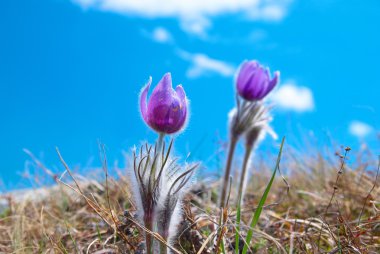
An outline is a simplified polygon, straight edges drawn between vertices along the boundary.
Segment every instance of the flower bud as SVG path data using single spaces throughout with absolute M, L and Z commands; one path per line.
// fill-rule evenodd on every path
M 172 87 L 171 73 L 166 73 L 157 85 L 148 100 L 148 92 L 152 81 L 151 77 L 146 85 L 142 90 L 140 97 L 140 108 L 143 119 L 151 128 L 160 133 L 171 134 L 180 131 L 184 126 L 186 121 L 188 102 L 184 90 L 181 85 L 178 85 L 175 90 Z
M 237 90 L 239 94 L 243 98 L 248 101 L 255 101 L 263 99 L 268 93 L 272 91 L 279 81 L 279 77 L 280 75 L 279 70 L 275 72 L 272 80 L 270 76 L 269 69 L 262 66 L 256 61 L 246 61 L 241 65 L 236 82 Z

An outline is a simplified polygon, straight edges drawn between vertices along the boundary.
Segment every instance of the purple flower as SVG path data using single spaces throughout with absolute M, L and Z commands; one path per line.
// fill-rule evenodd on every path
M 177 132 L 183 128 L 186 122 L 188 102 L 184 90 L 181 85 L 178 85 L 175 90 L 172 87 L 171 73 L 166 73 L 154 89 L 148 101 L 148 93 L 152 80 L 151 76 L 147 84 L 142 90 L 140 97 L 140 108 L 143 119 L 151 128 L 158 132 L 162 133 L 171 134 Z
M 270 76 L 269 69 L 262 66 L 256 61 L 246 61 L 241 65 L 237 80 L 237 90 L 240 96 L 249 101 L 255 101 L 263 99 L 276 85 L 278 83 L 280 74 L 279 71 L 275 71 L 273 80 Z

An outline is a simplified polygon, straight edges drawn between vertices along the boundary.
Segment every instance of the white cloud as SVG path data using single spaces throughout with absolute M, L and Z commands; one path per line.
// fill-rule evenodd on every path
M 219 15 L 230 14 L 238 14 L 254 20 L 277 21 L 282 20 L 285 16 L 292 0 L 202 0 L 188 0 L 184 1 L 172 0 L 72 0 L 80 5 L 84 8 L 93 8 L 107 11 L 111 11 L 129 15 L 150 18 L 178 18 L 182 23 L 181 27 L 186 31 L 195 33 L 199 35 L 204 33 L 207 28 L 211 25 L 210 19 Z
M 207 36 L 206 31 L 211 27 L 211 23 L 208 19 L 200 17 L 196 17 L 198 18 L 190 18 L 192 19 L 187 18 L 181 21 L 181 28 L 188 33 L 196 35 L 202 38 L 206 38 Z
M 299 112 L 312 111 L 314 108 L 314 100 L 312 91 L 308 88 L 303 86 L 298 86 L 293 83 L 295 82 L 287 82 L 279 87 L 279 89 L 274 91 L 272 95 L 271 94 L 271 99 L 276 105 L 282 109 L 287 110 Z
M 189 61 L 191 64 L 186 74 L 188 78 L 199 78 L 197 77 L 213 74 L 217 74 L 228 77 L 233 75 L 235 71 L 235 67 L 230 64 L 223 61 L 211 58 L 204 54 L 198 53 L 194 54 L 184 51 L 178 51 L 179 56 L 183 59 Z
M 349 132 L 350 134 L 359 138 L 363 138 L 370 134 L 373 130 L 373 127 L 366 123 L 358 121 L 352 121 L 349 126 Z
M 173 37 L 172 36 L 168 30 L 162 27 L 158 27 L 154 29 L 152 33 L 152 39 L 157 42 L 162 43 L 169 43 L 173 41 Z
M 283 19 L 286 15 L 286 8 L 284 8 L 284 5 L 272 4 L 268 5 L 267 5 L 260 9 L 256 10 L 249 16 L 254 19 L 259 19 L 269 21 L 279 21 Z

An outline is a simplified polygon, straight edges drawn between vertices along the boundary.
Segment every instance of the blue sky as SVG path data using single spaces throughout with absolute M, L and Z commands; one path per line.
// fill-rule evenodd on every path
M 367 142 L 378 153 L 379 143 L 378 139 L 380 100 L 379 89 L 380 23 L 378 17 L 380 2 L 376 0 L 328 1 L 273 0 L 179 1 L 175 2 L 146 0 L 139 1 L 127 0 L 0 0 L 0 115 L 1 119 L 0 178 L 7 188 L 21 187 L 24 183 L 19 174 L 29 167 L 28 157 L 21 149 L 26 148 L 32 151 L 45 163 L 57 171 L 62 170 L 54 150 L 57 145 L 70 165 L 98 165 L 98 139 L 107 145 L 110 161 L 122 160 L 121 152 L 143 140 L 154 141 L 156 135 L 146 127 L 138 113 L 137 98 L 140 90 L 151 74 L 155 84 L 165 72 L 172 72 L 174 84 L 182 83 L 191 102 L 191 116 L 189 125 L 185 132 L 177 138 L 176 149 L 181 155 L 196 150 L 196 158 L 205 160 L 214 154 L 219 139 L 225 140 L 227 136 L 227 113 L 234 105 L 234 72 L 243 59 L 257 59 L 274 70 L 281 70 L 281 83 L 270 99 L 275 105 L 273 126 L 279 136 L 287 135 L 289 144 L 302 148 L 303 139 L 312 133 L 317 145 L 330 145 L 332 139 L 336 144 L 349 145 L 358 150 L 360 142 Z M 267 138 L 263 147 L 274 147 L 279 142 Z

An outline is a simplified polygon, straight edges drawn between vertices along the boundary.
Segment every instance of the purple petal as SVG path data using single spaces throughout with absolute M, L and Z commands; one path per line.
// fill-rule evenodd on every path
M 259 65 L 258 62 L 254 61 L 244 61 L 240 68 L 239 73 L 237 79 L 237 88 L 240 93 L 242 93 L 249 83 L 249 81 L 255 73 L 257 70 Z
M 247 100 L 251 100 L 254 99 L 254 91 L 252 91 L 256 88 L 253 85 L 252 81 L 255 76 L 256 75 L 251 75 L 249 79 L 248 79 L 246 84 L 244 88 L 240 90 L 239 89 L 239 94 L 244 98 Z M 256 73 L 257 75 L 257 72 Z
M 269 86 L 270 91 L 274 89 L 273 88 L 279 83 L 280 76 L 280 72 L 279 71 L 275 71 L 277 72 L 274 72 L 274 78 L 270 81 Z
M 176 119 L 178 119 L 180 114 L 179 109 L 180 103 L 177 94 L 172 87 L 171 75 L 168 73 L 163 76 L 163 77 L 153 91 L 148 104 L 148 123 L 151 127 L 157 131 L 167 133 L 171 133 L 173 126 L 175 126 L 177 122 Z
M 162 78 L 157 85 L 155 89 L 170 90 L 172 87 L 172 82 L 171 73 L 169 72 L 165 74 Z
M 175 127 L 175 129 L 181 129 L 185 123 L 187 118 L 187 110 L 188 104 L 185 92 L 182 86 L 180 85 L 179 84 L 176 88 L 176 92 L 180 101 L 180 106 L 179 110 L 180 112 L 180 116 Z
M 170 73 L 166 73 L 162 78 L 154 89 L 149 100 L 148 107 L 148 113 L 151 114 L 152 112 L 153 106 L 157 106 L 163 104 L 170 105 L 172 101 L 173 93 L 175 96 L 175 92 L 172 88 L 171 74 Z
M 254 77 L 252 78 L 250 86 L 251 90 L 250 88 L 251 97 L 255 99 L 261 99 L 260 96 L 262 94 L 265 92 L 267 85 L 266 83 L 269 81 L 269 77 L 266 75 L 265 70 L 261 67 L 260 67 Z
M 149 112 L 152 106 L 152 105 L 156 105 L 164 103 L 165 104 L 170 104 L 174 91 L 172 88 L 172 84 L 171 75 L 170 73 L 166 73 L 162 78 L 154 89 L 149 100 L 148 106 L 148 110 Z
M 264 93 L 260 95 L 261 99 L 268 95 L 274 88 L 277 84 L 279 80 L 279 75 L 280 75 L 279 71 L 276 71 L 274 74 L 274 78 L 268 82 L 267 81 L 267 86 Z M 269 78 L 268 79 L 269 81 Z
M 178 85 L 176 88 L 176 92 L 179 98 L 182 103 L 186 104 L 186 95 L 184 90 L 182 86 L 183 85 Z
M 160 132 L 169 133 L 171 133 L 172 128 L 177 124 L 176 119 L 178 119 L 180 115 L 179 108 L 179 102 L 174 100 L 171 104 L 161 104 L 155 105 L 155 106 L 150 113 L 149 122 L 151 126 L 151 127 Z
M 140 110 L 143 118 L 146 123 L 147 121 L 147 101 L 148 91 L 149 91 L 152 80 L 152 77 L 149 77 L 149 79 L 147 83 L 143 88 L 141 91 L 140 98 Z
M 264 79 L 262 83 L 261 82 L 260 90 L 257 95 L 257 99 L 261 100 L 262 99 L 269 93 L 271 89 L 270 90 L 269 85 L 270 75 L 269 68 L 267 68 L 264 70 L 263 68 L 262 73 Z

